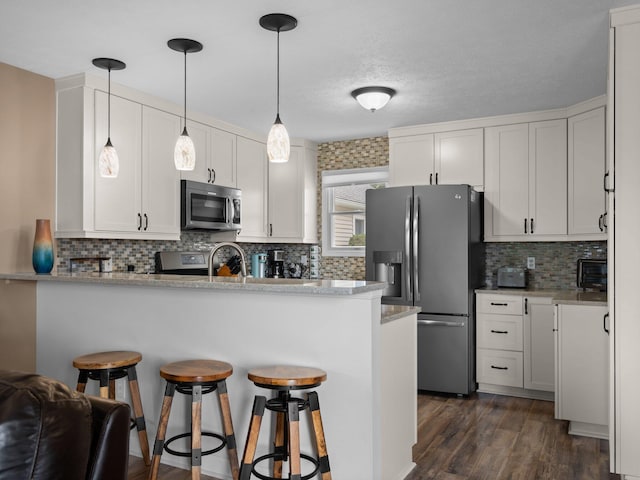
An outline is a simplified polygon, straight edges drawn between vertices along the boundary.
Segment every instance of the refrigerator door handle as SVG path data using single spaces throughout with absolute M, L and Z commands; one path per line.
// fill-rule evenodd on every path
M 420 198 L 416 196 L 414 201 L 413 222 L 413 260 L 412 258 L 414 278 L 413 285 L 414 293 L 414 305 L 420 301 L 419 274 L 419 227 L 420 205 Z
M 455 322 L 436 320 L 419 320 L 417 321 L 419 325 L 435 326 L 458 327 L 464 327 L 466 323 L 462 322 Z
M 404 301 L 411 302 L 413 298 L 413 294 L 411 280 L 411 264 L 410 260 L 411 256 L 410 252 L 411 250 L 410 237 L 411 215 L 411 196 L 406 197 L 405 220 L 405 233 L 404 258 L 402 267 L 404 271 Z

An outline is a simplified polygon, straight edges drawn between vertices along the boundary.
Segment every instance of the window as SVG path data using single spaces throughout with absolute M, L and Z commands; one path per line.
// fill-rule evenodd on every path
M 322 171 L 322 251 L 325 256 L 365 256 L 366 226 L 366 190 L 373 188 L 385 188 L 388 180 L 388 167 L 382 167 L 357 169 Z

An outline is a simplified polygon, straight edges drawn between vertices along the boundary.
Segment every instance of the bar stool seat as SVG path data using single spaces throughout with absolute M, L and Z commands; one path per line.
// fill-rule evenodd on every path
M 142 359 L 142 355 L 135 351 L 105 351 L 78 356 L 72 360 L 73 367 L 79 370 L 76 391 L 84 393 L 88 379 L 100 381 L 99 393 L 100 397 L 105 398 L 115 399 L 115 380 L 126 377 L 128 378 L 131 400 L 135 417 L 132 426 L 137 429 L 141 452 L 146 465 L 150 465 L 149 446 L 146 431 L 146 426 L 137 378 L 136 366 Z
M 248 373 L 248 378 L 257 386 L 277 391 L 277 396 L 267 401 L 265 396 L 255 395 L 253 410 L 240 472 L 240 480 L 249 480 L 252 474 L 262 480 L 278 479 L 282 478 L 282 461 L 289 461 L 289 480 L 306 480 L 315 477 L 319 470 L 322 480 L 332 480 L 317 392 L 311 391 L 306 393 L 306 399 L 298 398 L 291 395 L 292 390 L 308 390 L 319 386 L 327 377 L 326 372 L 318 368 L 280 365 L 252 369 Z M 260 428 L 265 408 L 276 413 L 276 425 L 273 451 L 261 456 L 254 460 L 256 452 Z M 311 416 L 311 424 L 316 443 L 317 453 L 315 457 L 300 452 L 299 424 L 299 411 L 308 410 Z M 272 477 L 256 471 L 256 464 L 272 459 Z M 301 458 L 313 464 L 313 472 L 303 475 L 301 470 Z
M 156 438 L 154 446 L 149 480 L 156 480 L 163 450 L 171 454 L 186 457 L 191 457 L 191 466 L 192 480 L 200 479 L 201 460 L 202 456 L 215 453 L 226 447 L 229 459 L 232 478 L 237 480 L 239 475 L 239 466 L 236 445 L 226 384 L 226 379 L 233 374 L 233 367 L 229 363 L 215 360 L 198 359 L 175 362 L 163 365 L 160 369 L 160 375 L 166 382 L 166 386 Z M 191 395 L 192 399 L 191 431 L 165 440 L 173 397 L 176 390 L 180 393 Z M 210 432 L 202 432 L 201 425 L 202 395 L 217 391 L 225 436 Z M 186 437 L 191 437 L 191 452 L 180 452 L 172 449 L 170 445 L 173 441 Z M 221 442 L 218 446 L 207 451 L 201 451 L 201 436 L 215 437 Z

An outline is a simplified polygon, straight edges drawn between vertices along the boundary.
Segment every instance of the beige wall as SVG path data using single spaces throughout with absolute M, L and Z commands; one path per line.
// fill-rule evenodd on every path
M 0 63 L 0 144 L 2 148 L 0 155 L 0 272 L 32 271 L 31 256 L 36 218 L 53 218 L 55 197 L 55 85 L 52 79 Z M 0 368 L 17 369 L 35 371 L 35 287 L 33 283 L 13 282 L 0 284 Z
M 321 186 L 321 171 L 326 170 L 335 170 L 383 166 L 388 165 L 389 152 L 388 137 L 378 137 L 323 143 L 318 146 L 318 185 Z M 321 274 L 322 278 L 345 279 L 365 279 L 365 263 L 363 257 L 331 257 L 323 256 L 321 263 Z M 322 238 L 321 226 L 322 202 L 321 188 L 318 188 L 318 227 L 319 233 L 318 238 Z

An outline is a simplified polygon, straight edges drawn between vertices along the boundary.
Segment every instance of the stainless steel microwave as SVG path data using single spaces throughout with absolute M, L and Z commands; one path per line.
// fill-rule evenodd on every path
M 181 230 L 196 230 L 237 231 L 241 229 L 241 190 L 229 187 L 186 180 L 181 180 Z

